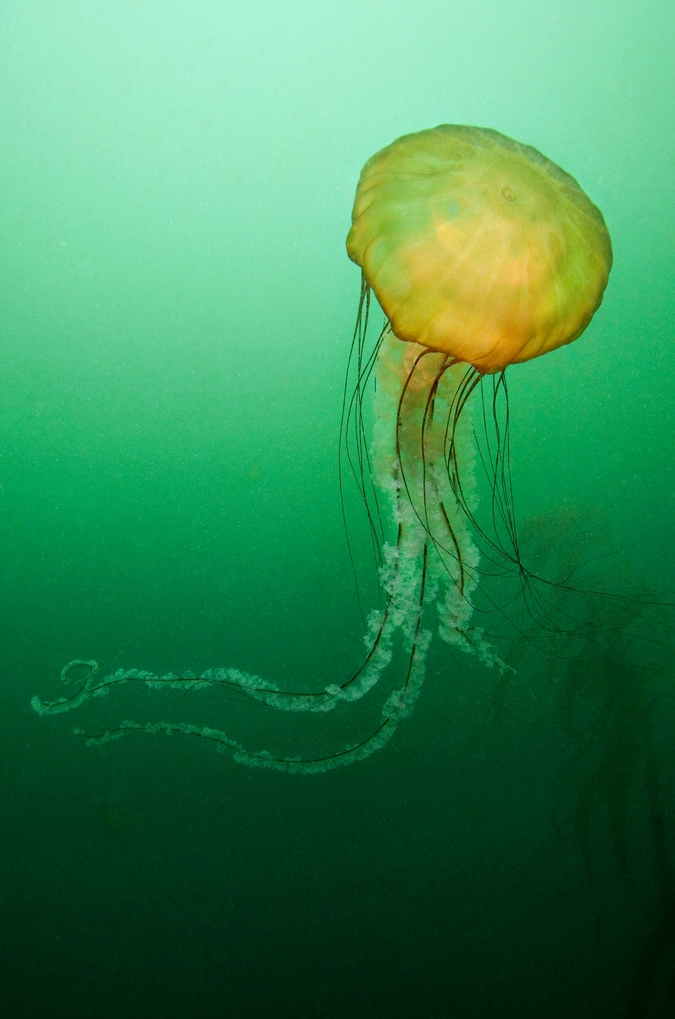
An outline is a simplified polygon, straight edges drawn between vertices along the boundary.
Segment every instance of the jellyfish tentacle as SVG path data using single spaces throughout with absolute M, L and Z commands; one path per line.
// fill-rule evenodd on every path
M 390 500 L 397 529 L 395 542 L 381 544 L 380 586 L 384 596 L 384 607 L 371 613 L 368 622 L 367 651 L 362 663 L 340 684 L 330 684 L 318 692 L 302 693 L 280 689 L 257 676 L 231 668 L 210 669 L 199 675 L 157 675 L 141 669 L 120 669 L 102 679 L 96 662 L 70 662 L 61 673 L 64 682 L 72 680 L 77 666 L 89 669 L 77 693 L 49 702 L 34 698 L 33 707 L 43 715 L 73 710 L 89 699 L 104 696 L 123 683 L 140 683 L 154 690 L 179 690 L 185 693 L 208 689 L 235 691 L 245 697 L 283 711 L 322 713 L 342 704 L 359 700 L 377 685 L 392 661 L 395 638 L 398 634 L 408 661 L 402 683 L 389 691 L 383 703 L 382 718 L 372 732 L 359 742 L 321 757 L 284 757 L 265 751 L 251 751 L 220 728 L 167 721 L 125 721 L 97 735 L 76 730 L 91 746 L 106 743 L 130 732 L 198 735 L 231 752 L 239 763 L 288 771 L 317 772 L 365 758 L 390 740 L 400 721 L 409 715 L 423 683 L 427 653 L 433 634 L 421 623 L 426 606 L 437 599 L 442 570 L 448 568 L 430 536 L 435 526 L 430 509 L 426 525 L 412 501 L 419 501 L 420 485 L 435 484 L 430 474 L 415 472 L 410 491 L 406 490 L 401 451 L 396 448 L 395 428 L 378 428 L 371 448 L 354 462 L 362 475 L 367 464 L 379 496 Z M 376 390 L 377 421 L 394 423 L 401 400 L 401 391 L 410 380 L 400 371 Z M 400 343 L 385 327 L 378 341 L 377 373 L 391 369 L 383 366 L 388 357 L 400 358 Z M 357 356 L 360 372 L 371 376 L 375 359 L 360 352 Z M 434 384 L 435 373 L 425 380 L 416 402 L 428 408 L 428 385 Z M 352 400 L 345 414 L 361 419 L 361 395 Z M 411 449 L 414 436 L 407 434 L 404 442 Z
M 181 722 L 142 722 L 126 720 L 100 734 L 92 735 L 81 729 L 74 730 L 89 746 L 102 745 L 120 738 L 130 732 L 178 734 L 200 737 L 217 744 L 219 749 L 232 751 L 236 762 L 255 767 L 264 767 L 294 773 L 318 773 L 362 760 L 389 742 L 401 720 L 410 714 L 424 679 L 424 663 L 432 633 L 421 628 L 427 578 L 427 546 L 419 527 L 414 534 L 400 532 L 395 555 L 390 556 L 391 570 L 387 582 L 388 596 L 386 615 L 380 623 L 378 639 L 390 646 L 394 629 L 400 629 L 408 652 L 408 663 L 403 684 L 389 694 L 382 709 L 382 720 L 372 733 L 358 743 L 317 758 L 296 758 L 275 756 L 267 751 L 250 751 L 222 730 L 209 726 L 199 726 Z M 141 681 L 151 688 L 193 689 L 195 683 L 236 688 L 257 699 L 262 691 L 269 692 L 262 679 L 231 669 L 214 669 L 199 677 L 170 675 L 158 677 L 141 670 L 120 670 L 93 687 L 87 680 L 80 691 L 81 697 L 77 704 L 72 697 L 66 707 L 60 701 L 40 703 L 40 714 L 50 714 L 76 707 L 84 700 L 107 691 L 110 686 L 124 682 Z M 402 565 L 412 562 L 411 549 L 422 540 L 422 566 L 415 579 Z M 87 663 L 76 661 L 64 667 L 62 677 L 74 666 Z M 313 710 L 306 702 L 301 702 L 298 710 Z M 283 705 L 270 698 L 265 702 L 277 708 Z

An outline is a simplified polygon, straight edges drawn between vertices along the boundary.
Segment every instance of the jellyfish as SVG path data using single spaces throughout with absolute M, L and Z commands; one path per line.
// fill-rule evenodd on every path
M 435 633 L 450 648 L 478 657 L 488 668 L 507 667 L 474 617 L 475 597 L 485 571 L 511 567 L 521 579 L 530 577 L 521 560 L 510 485 L 507 367 L 542 355 L 580 337 L 600 304 L 612 264 L 610 237 L 601 214 L 572 177 L 533 148 L 488 128 L 443 125 L 399 138 L 368 160 L 360 174 L 347 241 L 347 254 L 361 269 L 361 294 L 348 367 L 351 397 L 345 400 L 341 429 L 342 469 L 351 468 L 366 506 L 378 562 L 381 603 L 368 617 L 364 656 L 359 666 L 339 682 L 323 683 L 315 693 L 292 693 L 235 668 L 213 668 L 200 674 L 160 675 L 134 668 L 105 673 L 111 664 L 79 659 L 68 663 L 60 674 L 68 693 L 50 702 L 34 696 L 32 706 L 41 716 L 67 712 L 126 683 L 140 683 L 157 690 L 230 690 L 281 711 L 323 714 L 372 694 L 388 670 L 397 670 L 374 728 L 347 745 L 297 757 L 246 747 L 219 728 L 182 722 L 123 721 L 99 735 L 74 730 L 95 746 L 133 731 L 179 733 L 211 740 L 243 764 L 301 773 L 322 772 L 363 759 L 385 745 L 413 708 L 423 682 L 428 649 Z M 489 528 L 477 519 L 480 470 L 490 478 Z M 384 326 L 368 349 L 374 295 L 384 315 Z M 369 388 L 373 389 L 370 436 L 367 410 Z

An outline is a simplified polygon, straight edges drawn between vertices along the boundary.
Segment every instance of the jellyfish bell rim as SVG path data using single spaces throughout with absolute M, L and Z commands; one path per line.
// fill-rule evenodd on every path
M 448 354 L 484 373 L 499 372 L 510 364 L 526 361 L 574 341 L 583 333 L 601 302 L 612 265 L 611 240 L 601 213 L 571 175 L 536 150 L 494 130 L 463 125 L 443 125 L 400 137 L 370 158 L 362 170 L 356 192 L 347 244 L 348 256 L 361 267 L 396 336 Z

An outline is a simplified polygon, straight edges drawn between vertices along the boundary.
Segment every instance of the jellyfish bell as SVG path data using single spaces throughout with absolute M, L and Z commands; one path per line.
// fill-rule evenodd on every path
M 394 673 L 372 728 L 346 746 L 298 756 L 249 748 L 221 728 L 178 721 L 124 721 L 97 735 L 76 730 L 91 744 L 106 743 L 130 731 L 181 733 L 212 741 L 243 764 L 304 773 L 321 772 L 360 760 L 385 745 L 414 705 L 424 678 L 427 652 L 435 631 L 444 643 L 503 671 L 505 664 L 473 619 L 475 596 L 481 582 L 481 557 L 510 564 L 523 576 L 510 491 L 508 420 L 498 417 L 507 397 L 505 366 L 541 355 L 579 337 L 599 305 L 611 266 L 611 244 L 601 215 L 571 177 L 533 149 L 487 129 L 447 125 L 401 138 L 368 160 L 359 180 L 347 244 L 348 254 L 362 269 L 361 297 L 348 369 L 353 394 L 344 410 L 340 442 L 366 504 L 378 556 L 381 603 L 369 616 L 363 661 L 350 675 L 317 682 L 316 693 L 298 693 L 277 688 L 260 677 L 227 667 L 177 676 L 127 668 L 105 675 L 113 661 L 75 660 L 62 669 L 62 679 L 73 691 L 50 702 L 34 696 L 32 706 L 41 716 L 67 712 L 124 684 L 140 683 L 154 689 L 233 691 L 276 710 L 314 713 L 319 720 L 330 710 L 362 699 Z M 493 531 L 483 529 L 477 519 L 477 463 L 494 471 L 490 504 Z M 372 350 L 367 349 L 372 290 L 384 311 L 385 322 Z M 365 390 L 376 377 L 372 437 L 364 414 Z M 471 423 L 471 404 L 483 399 L 479 427 Z M 390 525 L 381 524 L 383 502 L 388 502 Z M 475 454 L 481 431 L 489 449 Z
M 349 257 L 360 265 L 397 338 L 444 352 L 484 373 L 498 372 L 508 365 L 529 360 L 575 340 L 584 331 L 601 301 L 612 263 L 611 242 L 601 213 L 569 174 L 535 150 L 493 130 L 457 125 L 445 125 L 404 136 L 374 155 L 363 167 L 357 189 L 347 247 Z

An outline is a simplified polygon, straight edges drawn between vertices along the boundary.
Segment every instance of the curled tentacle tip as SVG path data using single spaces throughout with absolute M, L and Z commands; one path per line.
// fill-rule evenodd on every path
M 79 682 L 88 679 L 98 671 L 99 665 L 95 660 L 83 660 L 75 659 L 66 664 L 61 671 L 61 678 L 62 682 L 67 683 Z

